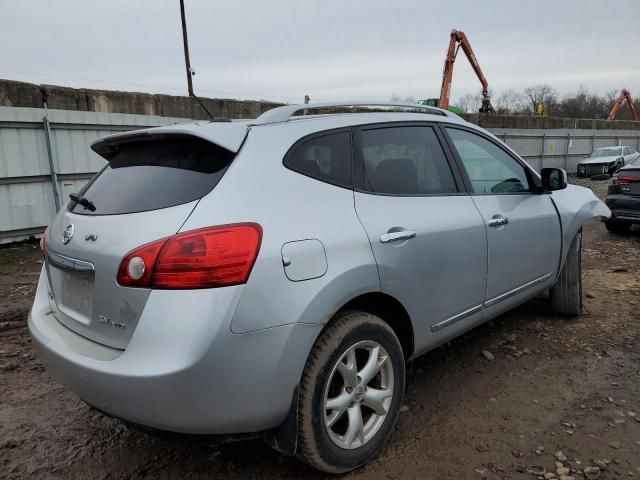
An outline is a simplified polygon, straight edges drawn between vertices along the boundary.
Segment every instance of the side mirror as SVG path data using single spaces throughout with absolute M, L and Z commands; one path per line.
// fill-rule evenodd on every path
M 566 188 L 568 183 L 567 174 L 565 170 L 558 168 L 543 168 L 541 171 L 541 178 L 542 186 L 544 191 L 552 191 L 561 190 Z

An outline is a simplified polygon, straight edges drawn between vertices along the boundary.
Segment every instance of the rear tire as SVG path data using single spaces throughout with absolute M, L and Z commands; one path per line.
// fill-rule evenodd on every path
M 307 360 L 300 385 L 297 457 L 313 467 L 327 473 L 342 473 L 355 469 L 372 459 L 384 445 L 394 426 L 402 403 L 405 380 L 404 356 L 398 339 L 393 330 L 377 316 L 359 311 L 347 311 L 341 313 L 318 338 Z
M 619 234 L 623 234 L 628 232 L 632 226 L 631 223 L 617 220 L 613 219 L 609 219 L 605 221 L 605 225 L 608 231 L 612 233 Z
M 567 316 L 576 316 L 581 314 L 582 308 L 582 275 L 581 252 L 582 231 L 580 230 L 574 238 L 570 246 L 564 266 L 560 274 L 557 282 L 550 290 L 550 298 L 552 310 L 556 313 Z

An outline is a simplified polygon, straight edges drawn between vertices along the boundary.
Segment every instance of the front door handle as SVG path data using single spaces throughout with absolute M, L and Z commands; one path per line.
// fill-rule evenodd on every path
M 498 214 L 496 214 L 489 220 L 488 225 L 491 227 L 498 227 L 506 225 L 509 223 L 508 218 Z
M 389 232 L 381 235 L 380 238 L 381 243 L 387 243 L 396 240 L 401 240 L 413 238 L 416 236 L 416 232 L 408 230 L 400 230 L 402 231 Z

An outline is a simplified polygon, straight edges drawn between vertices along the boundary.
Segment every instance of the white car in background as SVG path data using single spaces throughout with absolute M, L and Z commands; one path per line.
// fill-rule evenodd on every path
M 619 169 L 633 161 L 640 156 L 640 154 L 634 148 L 626 146 L 614 146 L 610 147 L 599 148 L 593 151 L 590 156 L 585 156 L 585 159 L 579 162 L 577 168 L 577 173 L 579 177 L 590 177 L 596 175 L 611 175 Z

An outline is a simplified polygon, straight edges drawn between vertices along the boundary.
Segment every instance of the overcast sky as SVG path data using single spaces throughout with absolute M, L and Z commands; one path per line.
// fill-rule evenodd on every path
M 393 0 L 185 0 L 195 89 L 201 96 L 264 99 L 292 102 L 301 101 L 306 93 L 315 101 L 355 99 L 387 100 L 393 95 L 412 96 L 418 99 L 439 96 L 443 62 L 451 28 L 465 31 L 494 93 L 548 82 L 562 94 L 577 90 L 581 84 L 599 93 L 626 87 L 636 96 L 640 95 L 640 0 Z M 0 78 L 81 87 L 177 94 L 187 94 L 178 0 L 0 0 Z M 479 93 L 479 84 L 465 57 L 456 62 L 452 92 L 453 101 L 468 93 Z

